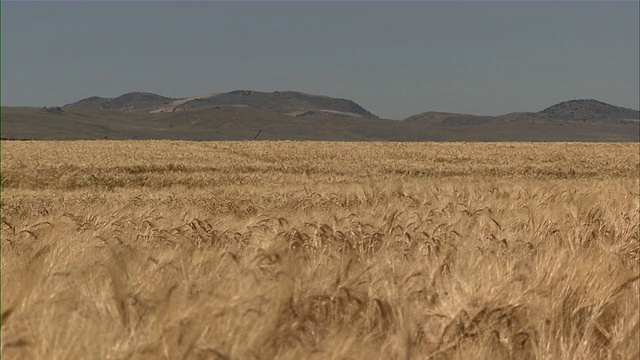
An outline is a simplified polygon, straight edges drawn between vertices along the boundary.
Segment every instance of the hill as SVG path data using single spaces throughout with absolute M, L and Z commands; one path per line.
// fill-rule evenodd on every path
M 576 100 L 557 104 L 539 112 L 517 112 L 494 117 L 455 113 L 427 112 L 415 115 L 401 121 L 378 118 L 352 101 L 295 92 L 272 92 L 238 91 L 190 98 L 175 99 L 147 93 L 129 93 L 113 99 L 93 97 L 60 108 L 2 107 L 2 139 L 45 139 L 60 140 L 83 139 L 162 139 L 185 140 L 253 140 L 256 136 L 260 140 L 397 141 L 640 141 L 640 123 L 637 110 L 625 109 L 592 100 Z
M 177 100 L 152 93 L 138 92 L 132 92 L 120 96 L 116 98 L 112 98 L 92 97 L 84 99 L 72 104 L 65 105 L 63 108 L 87 108 L 124 111 L 131 112 L 148 112 L 167 105 Z
M 271 93 L 247 90 L 239 90 L 230 92 L 188 98 L 174 99 L 155 94 L 135 92 L 126 94 L 116 98 L 107 98 L 93 97 L 81 100 L 75 103 L 66 105 L 62 108 L 85 108 L 158 113 L 190 110 L 207 107 L 226 106 L 240 106 L 294 116 L 305 117 L 325 116 L 338 117 L 357 117 L 376 118 L 378 117 L 351 100 L 335 98 L 290 91 L 281 92 L 277 91 Z
M 599 121 L 624 120 L 638 119 L 640 116 L 640 111 L 611 105 L 597 100 L 590 99 L 588 100 L 573 100 L 560 103 L 547 108 L 535 114 L 535 118 L 543 118 L 557 120 Z
M 488 116 L 482 116 L 466 114 L 435 112 L 432 111 L 418 114 L 405 118 L 403 121 L 408 122 L 420 123 L 432 125 L 480 125 L 494 120 L 494 117 Z
M 418 122 L 433 125 L 479 125 L 489 123 L 500 123 L 554 121 L 559 121 L 570 122 L 574 121 L 585 122 L 632 122 L 640 120 L 640 111 L 616 106 L 599 101 L 590 99 L 592 100 L 575 100 L 567 101 L 556 104 L 538 112 L 516 112 L 498 116 L 480 116 L 476 115 L 438 112 L 432 111 L 416 114 L 402 120 L 406 122 Z

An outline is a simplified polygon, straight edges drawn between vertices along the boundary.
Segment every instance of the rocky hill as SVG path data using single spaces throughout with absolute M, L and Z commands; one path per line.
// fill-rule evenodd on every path
M 183 111 L 207 107 L 236 106 L 246 107 L 299 117 L 343 117 L 376 118 L 378 117 L 351 100 L 335 98 L 290 91 L 263 92 L 248 90 L 238 90 L 232 92 L 177 99 L 162 96 L 154 94 L 137 92 L 125 94 L 116 98 L 107 98 L 93 97 L 81 100 L 75 103 L 67 105 L 63 108 L 88 108 L 114 110 L 133 112 L 144 112 L 157 113 Z
M 167 105 L 178 99 L 165 97 L 157 94 L 141 92 L 131 92 L 114 98 L 90 97 L 71 104 L 66 105 L 62 108 L 91 108 L 132 112 L 148 112 Z
M 313 95 L 299 92 L 287 91 L 282 92 L 276 91 L 271 93 L 246 90 L 239 90 L 196 99 L 181 104 L 175 109 L 190 109 L 211 106 L 220 106 L 229 105 L 242 106 L 295 116 L 299 115 L 304 116 L 315 115 L 316 112 L 322 115 L 330 113 L 337 115 L 352 117 L 359 117 L 376 118 L 376 116 L 351 100 L 334 98 L 325 96 Z
M 637 119 L 640 117 L 640 111 L 616 106 L 592 99 L 586 100 L 573 100 L 560 103 L 547 108 L 535 114 L 535 117 L 559 120 L 599 121 L 604 120 L 614 120 Z
M 517 122 L 524 123 L 528 122 L 537 123 L 549 121 L 574 122 L 613 122 L 638 121 L 640 117 L 640 111 L 616 106 L 595 100 L 571 100 L 554 105 L 538 112 L 516 112 L 498 116 L 482 116 L 467 114 L 447 113 L 430 111 L 414 115 L 403 119 L 404 122 L 415 122 L 427 124 L 444 126 L 451 125 L 457 126 L 474 125 L 481 125 L 491 123 L 513 123 Z
M 482 116 L 467 114 L 448 113 L 438 112 L 426 112 L 410 116 L 402 121 L 436 125 L 456 125 L 460 126 L 469 125 L 480 125 L 494 120 L 496 118 L 489 116 Z
M 187 140 L 269 140 L 387 141 L 640 141 L 640 120 L 638 111 L 614 106 L 593 100 L 576 100 L 560 103 L 538 112 L 518 112 L 494 117 L 455 113 L 428 112 L 412 116 L 402 121 L 378 118 L 352 101 L 295 92 L 275 92 L 235 91 L 228 93 L 207 95 L 189 98 L 175 99 L 147 93 L 130 93 L 114 98 L 93 97 L 62 107 L 45 108 L 29 107 L 2 107 L 1 130 L 3 139 L 41 139 L 60 140 L 83 139 L 162 139 Z

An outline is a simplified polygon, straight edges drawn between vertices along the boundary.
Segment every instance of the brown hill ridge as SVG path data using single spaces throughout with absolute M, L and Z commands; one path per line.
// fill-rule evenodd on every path
M 488 116 L 482 116 L 466 114 L 439 112 L 430 111 L 428 112 L 417 114 L 404 119 L 405 122 L 416 122 L 434 125 L 480 125 L 494 120 L 494 117 Z
M 114 98 L 91 97 L 63 107 L 46 108 L 28 107 L 2 107 L 1 124 L 2 139 L 45 139 L 56 140 L 89 139 L 162 139 L 185 140 L 318 140 L 338 141 L 634 141 L 640 141 L 640 111 L 618 107 L 594 100 L 573 100 L 557 104 L 538 112 L 522 112 L 496 116 L 482 116 L 454 113 L 428 112 L 412 116 L 402 121 L 378 118 L 352 101 L 295 92 L 262 92 L 242 90 L 226 93 L 178 99 L 148 93 L 130 93 Z
M 120 96 L 116 98 L 112 98 L 92 97 L 84 99 L 72 104 L 65 105 L 63 108 L 92 108 L 110 110 L 116 110 L 132 112 L 137 111 L 148 112 L 167 105 L 176 100 L 176 99 L 166 97 L 151 93 L 139 92 L 132 92 Z
M 632 122 L 640 120 L 640 111 L 611 105 L 597 100 L 588 99 L 586 100 L 572 100 L 559 103 L 538 112 L 518 112 L 497 116 L 482 116 L 467 114 L 463 114 L 439 112 L 426 112 L 414 115 L 402 120 L 406 122 L 416 122 L 440 126 L 453 125 L 459 126 L 468 125 L 479 125 L 491 123 L 533 122 L 558 121 L 572 122 L 576 121 L 585 122 L 625 122 L 630 121 Z
M 566 120 L 573 120 L 590 121 L 616 119 L 614 120 L 638 119 L 640 115 L 640 111 L 611 105 L 597 100 L 589 99 L 587 100 L 573 100 L 559 103 L 543 110 L 535 114 L 535 117 L 544 118 Z
M 116 98 L 108 98 L 92 97 L 64 106 L 64 108 L 88 108 L 134 112 L 163 113 L 190 110 L 207 107 L 239 106 L 268 111 L 292 116 L 305 117 L 342 117 L 375 118 L 378 117 L 351 100 L 334 98 L 326 96 L 314 95 L 299 92 L 289 91 L 262 92 L 249 90 L 237 90 L 226 93 L 214 94 L 188 98 L 174 99 L 150 93 L 137 92 L 125 94 Z

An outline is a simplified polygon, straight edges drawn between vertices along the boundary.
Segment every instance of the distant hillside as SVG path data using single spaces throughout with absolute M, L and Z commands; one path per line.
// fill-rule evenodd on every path
M 405 122 L 414 122 L 433 125 L 457 125 L 461 126 L 468 125 L 480 125 L 494 120 L 494 117 L 488 116 L 481 116 L 466 114 L 435 112 L 424 112 L 426 113 L 417 114 L 404 119 Z
M 558 120 L 573 120 L 588 121 L 611 120 L 636 119 L 640 118 L 640 111 L 611 105 L 597 100 L 590 99 L 588 100 L 573 100 L 560 103 L 547 108 L 535 114 L 536 118 L 544 118 Z
M 258 136 L 257 140 L 316 140 L 339 141 L 627 141 L 640 141 L 640 121 L 600 122 L 529 121 L 515 120 L 511 122 L 494 121 L 473 125 L 435 125 L 424 123 L 372 118 L 319 116 L 298 117 L 242 106 L 219 106 L 164 113 L 152 113 L 84 108 L 47 109 L 28 107 L 2 107 L 1 136 L 5 139 L 39 139 L 62 140 L 85 139 L 161 139 L 205 141 L 212 140 L 251 140 Z
M 637 110 L 624 109 L 592 100 L 577 100 L 561 103 L 538 112 L 517 112 L 494 117 L 455 113 L 429 112 L 415 115 L 401 121 L 378 118 L 352 101 L 293 92 L 273 92 L 236 91 L 229 93 L 179 99 L 174 99 L 147 93 L 130 93 L 111 99 L 93 97 L 59 108 L 1 107 L 1 133 L 3 139 L 43 139 L 60 140 L 83 139 L 141 139 L 206 140 L 253 140 L 296 140 L 365 141 L 632 141 L 640 142 L 640 121 Z
M 518 112 L 497 116 L 482 116 L 466 114 L 446 113 L 430 111 L 414 115 L 403 119 L 404 122 L 417 122 L 426 124 L 443 126 L 452 125 L 458 126 L 471 125 L 481 125 L 491 123 L 538 123 L 552 121 L 577 122 L 613 122 L 636 121 L 640 119 L 640 111 L 611 105 L 597 100 L 571 100 L 554 105 L 538 112 Z
M 116 98 L 110 98 L 92 97 L 84 99 L 72 104 L 65 105 L 64 108 L 89 108 L 124 111 L 131 112 L 148 112 L 164 106 L 166 106 L 177 99 L 161 96 L 156 94 L 140 92 L 132 92 L 120 96 Z
M 246 90 L 239 90 L 226 93 L 218 94 L 207 97 L 192 100 L 178 106 L 177 109 L 190 109 L 210 106 L 233 105 L 241 105 L 257 109 L 295 116 L 309 116 L 319 112 L 321 115 L 328 114 L 355 117 L 377 118 L 377 117 L 353 101 L 345 99 L 340 99 L 324 96 L 314 95 L 290 91 L 278 92 L 278 91 L 270 93 Z
M 156 113 L 182 111 L 208 107 L 231 106 L 241 106 L 299 117 L 353 117 L 376 118 L 378 117 L 351 100 L 335 98 L 290 91 L 269 93 L 247 90 L 239 90 L 226 93 L 208 95 L 189 98 L 175 99 L 149 93 L 129 93 L 116 98 L 105 98 L 93 97 L 81 100 L 75 103 L 67 105 L 63 108 L 87 108 Z

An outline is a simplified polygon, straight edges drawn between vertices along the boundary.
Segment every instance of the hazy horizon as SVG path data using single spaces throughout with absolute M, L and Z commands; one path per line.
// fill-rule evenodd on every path
M 598 3 L 587 2 L 553 3 L 477 2 L 429 3 L 328 2 L 232 3 L 195 2 L 183 3 L 73 3 L 32 3 L 2 2 L 2 52 L 1 101 L 3 106 L 59 106 L 92 96 L 115 97 L 135 90 L 178 98 L 244 89 L 269 92 L 288 90 L 350 99 L 381 117 L 398 119 L 426 111 L 435 111 L 495 115 L 518 111 L 538 111 L 559 102 L 576 99 L 595 99 L 626 108 L 640 109 L 640 4 L 636 2 Z

